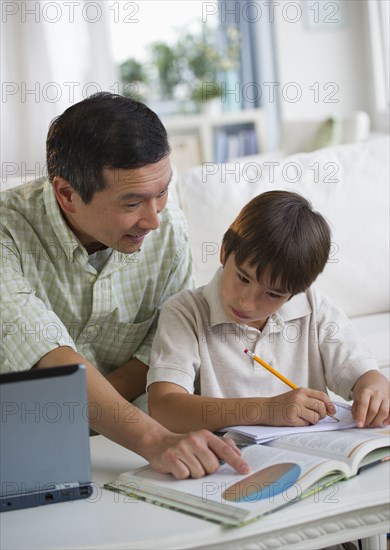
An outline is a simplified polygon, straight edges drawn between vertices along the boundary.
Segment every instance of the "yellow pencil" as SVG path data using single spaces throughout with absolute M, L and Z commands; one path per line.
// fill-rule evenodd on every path
M 299 386 L 298 386 L 284 376 L 271 366 L 249 350 L 245 348 L 244 352 L 253 359 L 286 384 L 293 389 L 299 389 Z M 327 412 L 327 416 L 328 416 L 339 422 L 339 420 L 333 415 Z

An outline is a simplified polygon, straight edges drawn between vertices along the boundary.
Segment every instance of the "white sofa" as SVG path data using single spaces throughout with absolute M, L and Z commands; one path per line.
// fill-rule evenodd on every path
M 328 264 L 316 283 L 349 315 L 376 356 L 382 371 L 390 378 L 389 251 L 389 156 L 390 144 L 388 136 L 357 143 L 325 148 L 312 152 L 282 157 L 280 153 L 247 157 L 225 164 L 205 164 L 186 171 L 174 179 L 171 195 L 180 205 L 188 220 L 196 283 L 201 286 L 210 280 L 219 263 L 219 250 L 222 236 L 243 205 L 256 195 L 270 189 L 288 189 L 304 194 L 331 224 L 333 248 Z M 19 184 L 20 179 L 8 178 L 1 186 L 1 191 Z M 143 395 L 140 405 L 146 409 L 146 401 Z
M 188 221 L 191 245 L 194 261 L 194 273 L 197 285 L 208 283 L 219 263 L 219 250 L 222 236 L 243 205 L 256 195 L 269 189 L 285 189 L 295 191 L 307 197 L 317 209 L 327 218 L 332 228 L 332 252 L 327 266 L 316 282 L 351 318 L 376 356 L 383 372 L 389 377 L 389 335 L 390 331 L 389 314 L 389 155 L 390 145 L 388 137 L 382 137 L 358 143 L 325 148 L 309 153 L 296 154 L 283 158 L 260 156 L 245 157 L 225 164 L 206 164 L 190 169 L 178 176 L 175 186 L 174 193 Z

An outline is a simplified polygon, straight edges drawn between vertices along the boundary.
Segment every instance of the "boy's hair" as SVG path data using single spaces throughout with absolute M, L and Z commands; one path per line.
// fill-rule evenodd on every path
M 234 253 L 237 267 L 248 261 L 251 266 L 257 265 L 256 276 L 261 281 L 266 268 L 270 267 L 270 286 L 275 285 L 276 279 L 283 290 L 294 295 L 307 289 L 323 270 L 328 259 L 331 242 L 331 232 L 328 224 L 322 215 L 314 211 L 309 201 L 296 193 L 284 191 L 270 191 L 257 196 L 244 207 L 223 237 L 226 261 L 230 254 Z
M 103 168 L 136 169 L 159 161 L 170 152 L 166 130 L 157 115 L 144 104 L 135 100 L 111 93 L 102 92 L 93 95 L 66 109 L 64 113 L 53 120 L 49 128 L 46 145 L 48 177 L 51 182 L 56 175 L 66 179 L 74 190 L 80 195 L 84 203 L 89 203 L 95 192 L 103 189 L 106 185 L 102 175 Z

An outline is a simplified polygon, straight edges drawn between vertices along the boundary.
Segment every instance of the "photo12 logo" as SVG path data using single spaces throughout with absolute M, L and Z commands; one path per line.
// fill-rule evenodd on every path
M 108 15 L 116 23 L 120 22 L 130 24 L 139 23 L 140 4 L 136 2 L 116 1 L 117 2 L 75 1 L 52 1 L 1 1 L 1 15 L 3 23 L 7 23 L 16 18 L 20 23 L 74 23 L 81 20 L 89 24 L 96 24 Z
M 240 23 L 240 21 L 244 21 L 248 23 L 256 23 L 263 20 L 273 23 L 279 18 L 290 24 L 298 23 L 303 20 L 309 25 L 318 24 L 326 26 L 339 25 L 342 17 L 342 3 L 338 0 L 330 1 L 326 2 L 305 0 L 302 2 L 281 0 L 283 1 L 274 1 L 265 0 L 261 1 L 238 1 L 202 2 L 202 20 L 205 24 L 208 19 L 217 17 L 221 23 L 231 22 Z

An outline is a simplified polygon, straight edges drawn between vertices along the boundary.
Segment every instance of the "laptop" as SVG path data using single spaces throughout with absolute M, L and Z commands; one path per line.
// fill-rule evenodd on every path
M 1 408 L 0 429 L 0 511 L 7 511 L 41 505 L 87 498 L 92 494 L 91 467 L 89 443 L 88 409 L 85 367 L 81 365 L 66 366 L 31 370 L 0 375 L 0 404 Z

